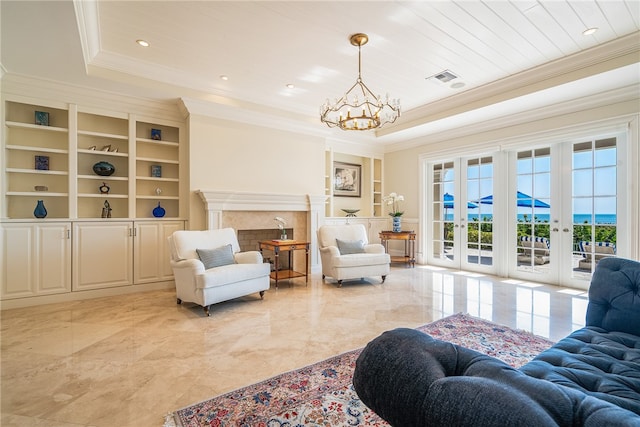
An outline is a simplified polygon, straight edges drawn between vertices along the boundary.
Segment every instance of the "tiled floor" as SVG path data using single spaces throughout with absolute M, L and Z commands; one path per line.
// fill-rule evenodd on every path
M 464 312 L 557 340 L 583 324 L 586 301 L 585 292 L 422 266 L 412 269 L 395 266 L 383 285 L 377 278 L 347 282 L 340 288 L 330 282 L 324 284 L 315 273 L 306 287 L 302 278 L 281 283 L 277 291 L 273 286 L 262 301 L 255 295 L 213 306 L 211 318 L 204 317 L 201 308 L 189 304 L 177 305 L 173 291 L 159 291 L 3 311 L 1 315 L 1 426 L 83 426 L 122 427 L 161 426 L 167 413 L 182 407 L 348 350 L 360 348 L 383 331 L 397 327 L 415 327 L 457 312 Z

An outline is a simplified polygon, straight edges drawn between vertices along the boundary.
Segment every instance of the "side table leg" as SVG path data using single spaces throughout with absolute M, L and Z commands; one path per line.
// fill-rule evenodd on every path
M 277 290 L 278 288 L 278 280 L 279 260 L 279 248 L 276 247 L 274 253 L 274 257 L 275 277 L 275 284 Z
M 306 285 L 308 285 L 309 261 L 309 246 L 307 245 L 305 252 L 306 257 L 305 274 L 305 281 Z

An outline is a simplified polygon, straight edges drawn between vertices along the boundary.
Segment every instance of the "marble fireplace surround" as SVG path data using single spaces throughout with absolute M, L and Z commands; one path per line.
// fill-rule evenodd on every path
M 260 193 L 218 190 L 195 190 L 198 195 L 204 203 L 206 214 L 207 229 L 215 229 L 231 227 L 237 230 L 255 230 L 277 228 L 277 224 L 274 220 L 275 215 L 281 217 L 287 222 L 286 228 L 293 228 L 293 237 L 300 240 L 306 240 L 310 242 L 310 267 L 312 272 L 320 271 L 320 265 L 317 241 L 317 228 L 324 223 L 324 214 L 326 195 L 267 193 Z

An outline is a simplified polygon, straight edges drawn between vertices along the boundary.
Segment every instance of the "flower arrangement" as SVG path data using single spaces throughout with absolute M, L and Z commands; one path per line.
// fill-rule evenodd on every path
M 286 221 L 282 218 L 277 216 L 273 220 L 277 222 L 278 229 L 283 230 L 285 225 L 286 225 Z
M 382 198 L 383 202 L 385 202 L 388 206 L 392 206 L 391 211 L 389 215 L 393 217 L 399 217 L 403 215 L 404 211 L 399 211 L 399 202 L 404 201 L 404 196 L 393 192 L 386 196 Z
M 281 217 L 276 216 L 274 219 L 274 222 L 275 220 L 279 229 L 280 229 L 281 239 L 286 239 L 286 233 L 285 229 L 286 221 Z

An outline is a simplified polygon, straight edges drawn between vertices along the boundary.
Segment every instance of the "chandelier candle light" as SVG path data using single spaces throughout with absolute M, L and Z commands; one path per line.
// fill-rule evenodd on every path
M 350 37 L 351 44 L 358 47 L 358 77 L 355 84 L 339 99 L 332 103 L 327 99 L 325 104 L 320 107 L 320 119 L 330 127 L 338 127 L 344 130 L 367 130 L 379 128 L 385 124 L 395 122 L 400 115 L 400 99 L 389 100 L 388 93 L 384 101 L 379 95 L 375 96 L 371 90 L 363 83 L 361 76 L 361 47 L 368 42 L 368 35 L 359 32 Z
M 399 202 L 404 201 L 404 196 L 393 192 L 387 196 L 383 197 L 383 201 L 393 209 L 389 213 L 393 220 L 393 232 L 401 232 L 401 217 L 405 211 L 399 211 Z

